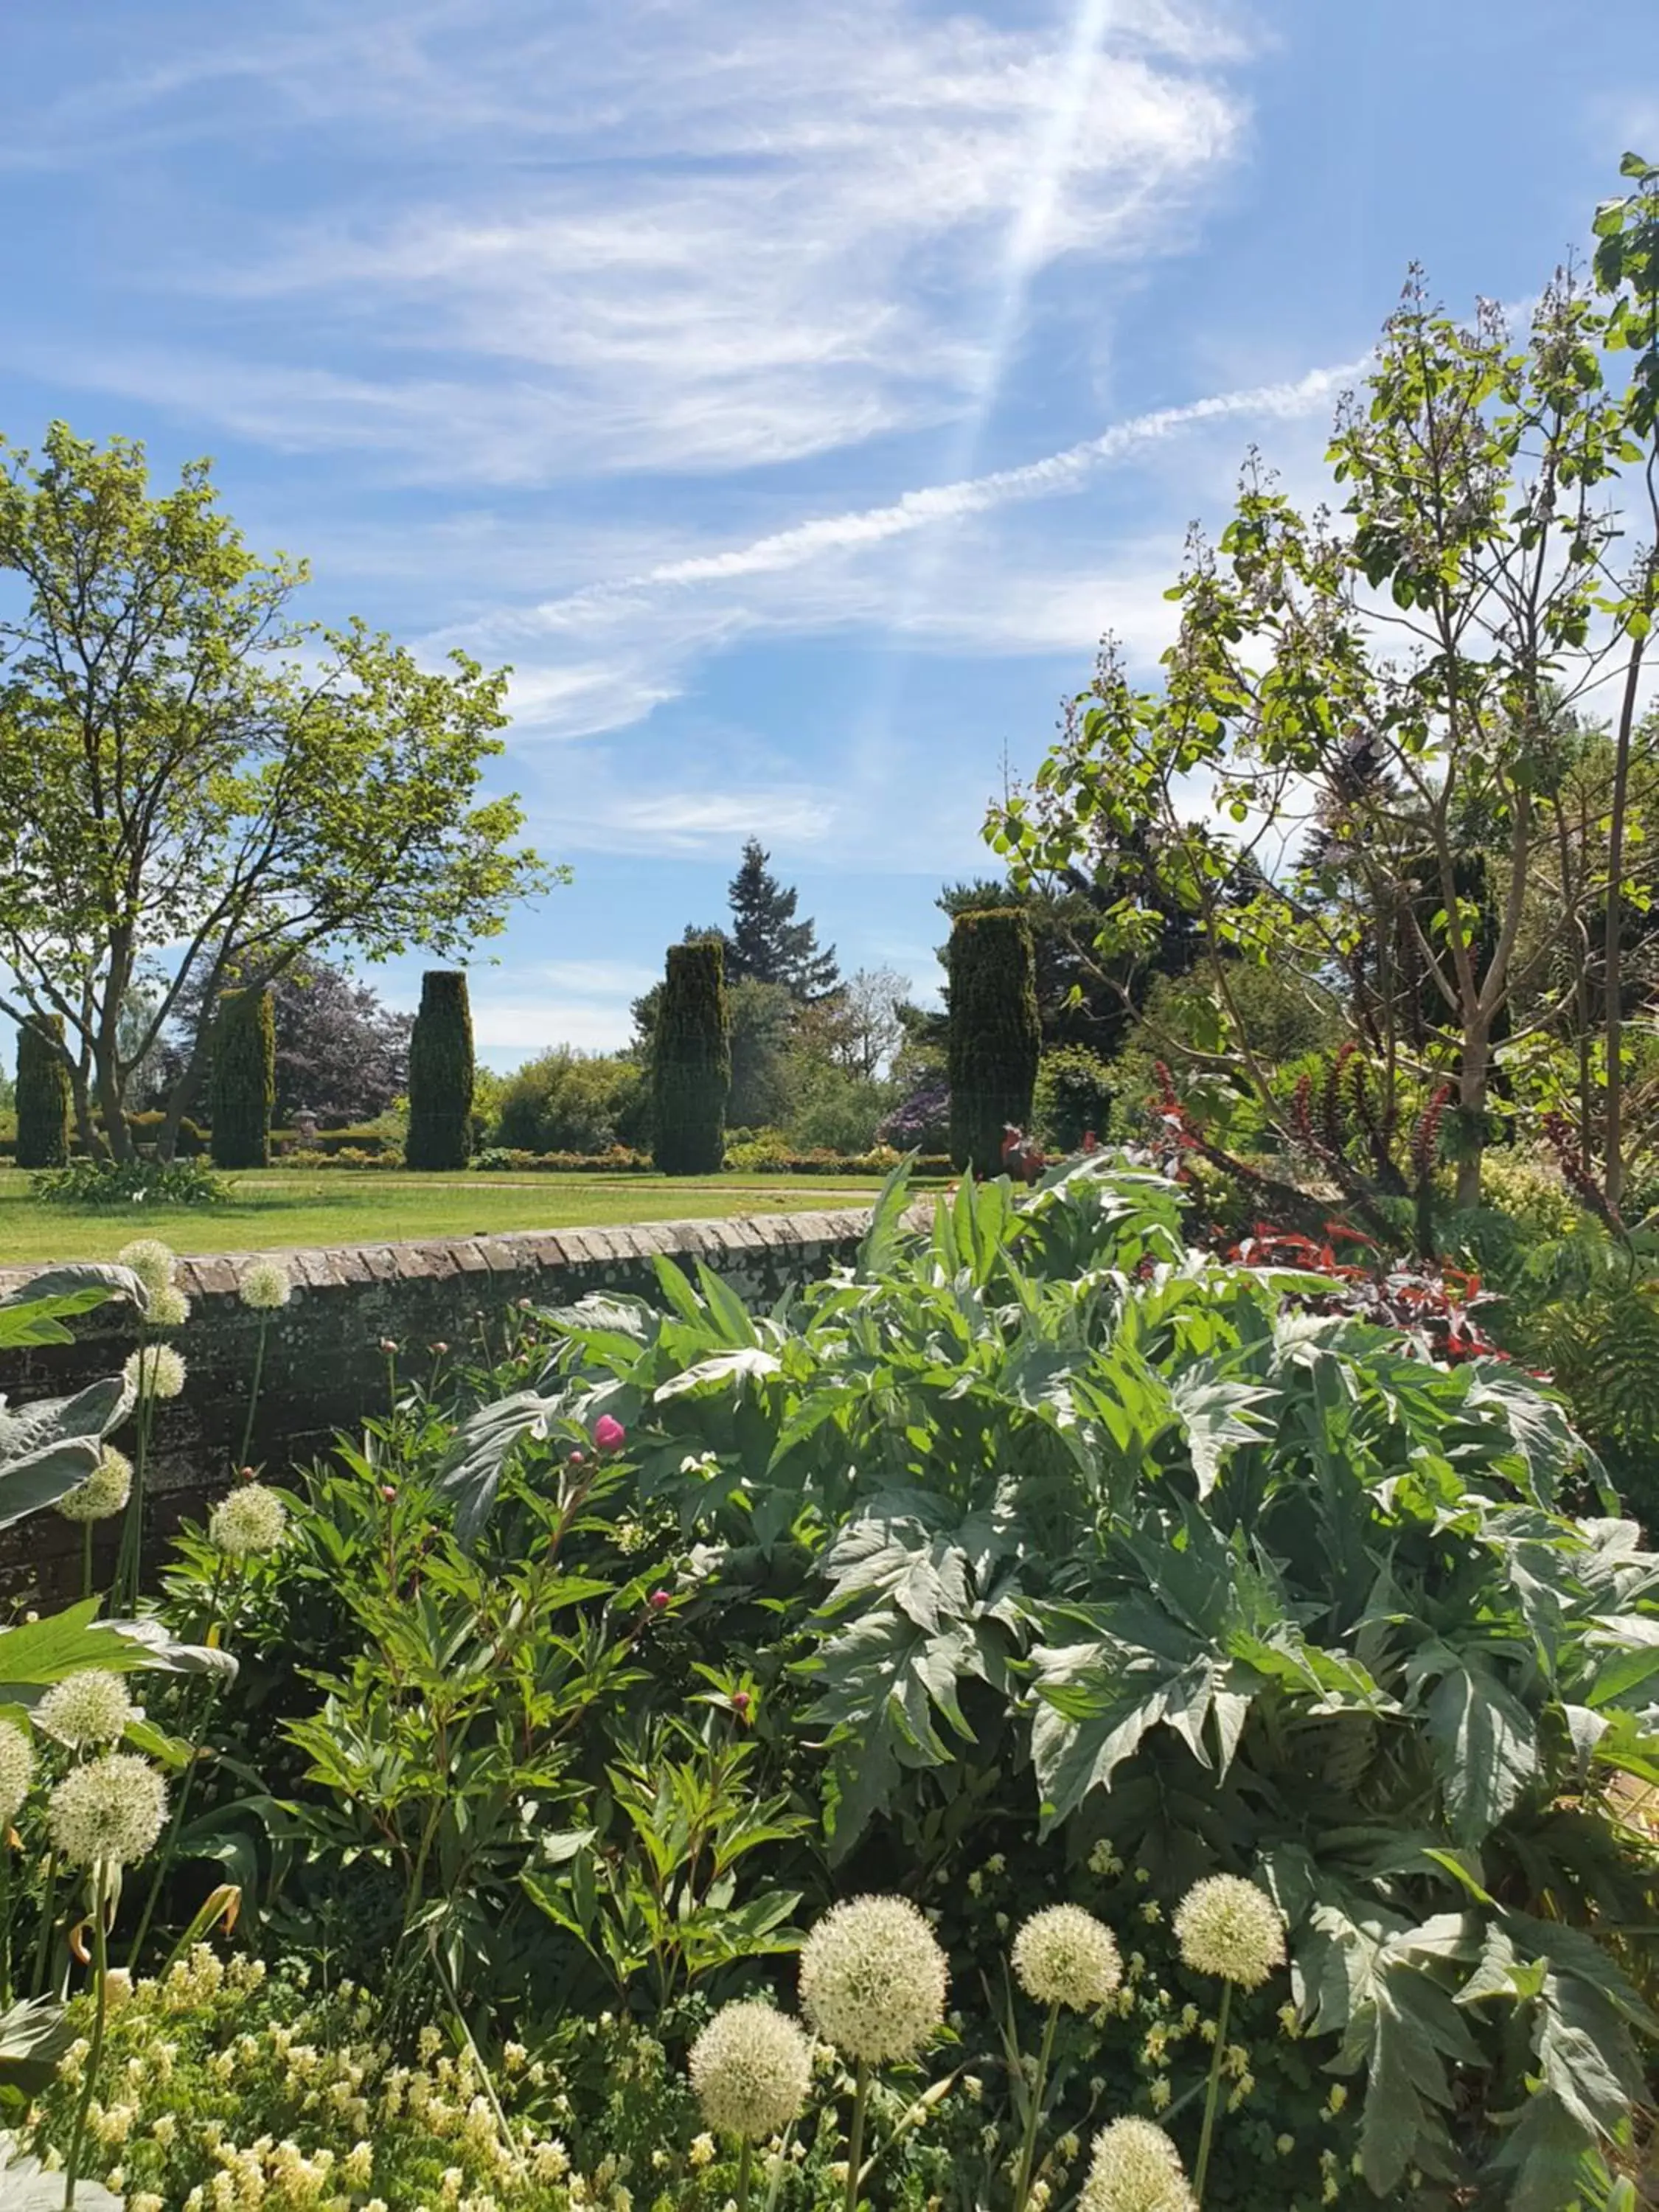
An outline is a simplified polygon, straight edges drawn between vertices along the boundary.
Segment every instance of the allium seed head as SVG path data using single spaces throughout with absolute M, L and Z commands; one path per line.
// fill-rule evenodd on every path
M 75 1522 L 91 1522 L 112 1517 L 125 1508 L 131 1493 L 133 1470 L 130 1461 L 118 1450 L 106 1443 L 91 1474 L 58 1500 L 57 1510 L 64 1517 Z
M 799 1982 L 803 2006 L 819 2034 L 846 2057 L 873 2063 L 913 2057 L 939 2029 L 944 2017 L 947 1980 L 945 1956 L 923 1916 L 908 1899 L 866 1896 L 834 1906 L 810 1933 L 800 1955 Z
M 188 1322 L 191 1309 L 189 1299 L 176 1285 L 169 1284 L 151 1292 L 146 1316 L 151 1326 L 173 1329 L 182 1327 Z
M 123 1376 L 129 1391 L 141 1398 L 173 1399 L 182 1394 L 185 1376 L 184 1358 L 169 1345 L 154 1343 L 133 1352 L 124 1364 Z
M 782 2130 L 800 2114 L 809 2090 L 812 2060 L 811 2042 L 796 2022 L 763 2002 L 750 2001 L 727 2004 L 700 2033 L 689 2056 L 691 2082 L 709 2126 L 717 2132 L 761 2142 Z
M 117 1254 L 117 1264 L 132 1271 L 151 1295 L 172 1285 L 176 1261 L 171 1249 L 155 1238 L 139 1238 L 130 1243 Z
M 76 1747 L 112 1743 L 121 1738 L 135 1713 L 125 1685 L 118 1675 L 102 1669 L 87 1669 L 70 1674 L 46 1691 L 36 1709 L 35 1718 L 42 1730 L 60 1742 Z
M 1080 2197 L 1081 2212 L 1197 2212 L 1197 2203 L 1188 2185 L 1176 2147 L 1161 2128 L 1140 2118 L 1124 2118 L 1112 2123 L 1096 2136 L 1090 2172 Z
M 1173 1924 L 1184 1962 L 1194 1971 L 1220 1978 L 1247 1989 L 1257 1988 L 1285 1958 L 1284 1924 L 1277 1907 L 1261 1889 L 1237 1875 L 1218 1875 L 1198 1881 L 1177 1909 Z
M 23 1804 L 33 1778 L 34 1761 L 33 1747 L 24 1731 L 9 1723 L 0 1723 L 0 1829 L 9 1824 Z
M 286 1510 L 276 1492 L 265 1486 L 250 1481 L 219 1501 L 210 1511 L 208 1526 L 209 1540 L 226 1559 L 239 1559 L 268 1553 L 281 1546 L 286 1526 Z
M 288 1270 L 280 1263 L 273 1261 L 258 1261 L 252 1263 L 243 1274 L 239 1284 L 239 1297 L 244 1306 L 252 1310 L 267 1311 L 279 1309 L 288 1303 L 293 1288 Z
M 54 1848 L 71 1865 L 89 1866 L 102 1862 L 125 1865 L 144 1856 L 158 1840 L 167 1812 L 167 1795 L 161 1773 L 140 1756 L 112 1753 L 74 1768 L 52 1792 L 47 1808 Z
M 1062 2004 L 1079 2012 L 1091 2012 L 1107 2002 L 1120 1985 L 1122 1972 L 1121 1955 L 1112 1932 L 1099 1920 L 1079 1906 L 1062 1905 L 1042 1910 L 1027 1919 L 1016 1936 L 1012 1955 L 1015 1973 L 1029 1996 L 1042 2004 Z

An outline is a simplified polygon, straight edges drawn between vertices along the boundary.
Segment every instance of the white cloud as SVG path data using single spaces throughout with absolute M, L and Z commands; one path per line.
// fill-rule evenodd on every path
M 497 996 L 486 988 L 475 986 L 471 1000 L 475 1043 L 507 1066 L 558 1044 L 568 1044 L 584 1051 L 611 1051 L 627 1042 L 633 1027 L 626 998 L 611 1001 L 545 997 Z

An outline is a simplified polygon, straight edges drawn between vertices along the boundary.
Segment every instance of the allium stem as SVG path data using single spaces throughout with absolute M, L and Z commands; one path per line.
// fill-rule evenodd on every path
M 261 1313 L 246 1413 L 237 1467 L 247 1465 L 261 1382 L 269 1324 L 268 1315 Z
M 13 1900 L 11 1877 L 11 1844 L 3 1823 L 0 1823 L 0 2011 L 9 2007 L 11 2001 L 12 1911 Z
M 1056 1999 L 1049 2007 L 1035 2079 L 1030 2088 L 1030 2096 L 1014 2199 L 1014 2212 L 1025 2212 L 1030 2188 L 1037 2133 L 1042 2113 L 1043 2100 L 1061 2004 Z
M 82 1600 L 90 1598 L 93 1594 L 94 1553 L 93 1522 L 89 1520 L 83 1523 L 82 1550 Z
M 752 2154 L 752 2144 L 749 2136 L 745 2134 L 740 2139 L 738 2186 L 736 2201 L 738 2212 L 748 2212 Z
M 848 2141 L 848 2172 L 844 2197 L 844 2212 L 856 2212 L 862 2163 L 866 2116 L 871 2072 L 867 2062 L 860 2060 L 856 2067 L 854 2094 Z
M 1218 2108 L 1221 2072 L 1226 2044 L 1232 1984 L 1224 1980 L 1214 2049 L 1210 2069 L 1200 2147 L 1194 2179 L 1194 2194 L 1201 2208 Z
M 55 1919 L 58 1869 L 58 1857 L 55 1849 L 49 1852 L 40 1911 L 40 1925 L 29 1995 L 32 1999 L 41 1996 L 45 1990 Z
M 73 2212 L 82 2147 L 102 2056 L 108 1996 L 107 1942 L 106 1938 L 107 1871 L 106 1862 L 99 1860 L 94 1873 L 94 2014 L 84 2081 L 67 2161 L 64 2212 Z
M 141 1320 L 138 1334 L 138 1370 L 140 1392 L 137 1410 L 137 1432 L 133 1477 L 111 1596 L 112 1610 L 137 1611 L 142 1543 L 142 1521 L 150 1429 L 155 1395 L 148 1386 L 143 1357 L 149 1337 Z

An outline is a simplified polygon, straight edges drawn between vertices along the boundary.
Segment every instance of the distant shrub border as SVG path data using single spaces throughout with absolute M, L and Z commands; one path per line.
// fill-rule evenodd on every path
M 468 1172 L 498 1175 L 535 1174 L 648 1175 L 658 1172 L 650 1155 L 620 1147 L 601 1154 L 538 1153 L 513 1148 L 490 1147 L 473 1157 Z M 879 1176 L 891 1170 L 896 1157 L 885 1150 L 859 1155 L 839 1155 L 824 1151 L 752 1159 L 728 1158 L 722 1172 L 732 1175 L 802 1179 L 852 1176 Z M 274 1159 L 273 1167 L 302 1172 L 358 1169 L 398 1171 L 404 1170 L 403 1156 L 389 1146 L 377 1152 L 347 1146 L 326 1151 L 319 1146 L 286 1150 Z M 925 1178 L 946 1177 L 952 1172 L 947 1154 L 919 1155 L 912 1172 Z

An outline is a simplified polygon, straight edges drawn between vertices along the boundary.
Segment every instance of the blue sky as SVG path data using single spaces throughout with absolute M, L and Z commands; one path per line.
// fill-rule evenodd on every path
M 575 882 L 519 916 L 472 986 L 480 1045 L 500 1065 L 556 1040 L 607 1046 L 686 921 L 717 919 L 742 839 L 758 835 L 848 965 L 891 965 L 932 989 L 939 883 L 986 865 L 977 828 L 1004 762 L 1028 773 L 1107 629 L 1151 672 L 1186 525 L 1224 515 L 1239 458 L 1253 441 L 1310 496 L 1329 415 L 1417 257 L 1449 305 L 1528 297 L 1616 182 L 1621 149 L 1659 150 L 1659 42 L 1650 0 L 1021 0 L 955 9 L 914 0 L 335 0 L 252 7 L 74 0 L 14 11 L 0 94 L 0 210 L 9 264 L 0 332 L 0 430 L 27 444 L 58 415 L 86 435 L 142 435 L 160 472 L 210 453 L 227 504 L 255 544 L 310 556 L 316 615 L 360 614 L 434 654 L 453 642 L 516 669 L 506 782 L 522 792 L 540 849 L 574 866 Z M 381 973 L 387 997 L 411 1002 L 416 962 Z

